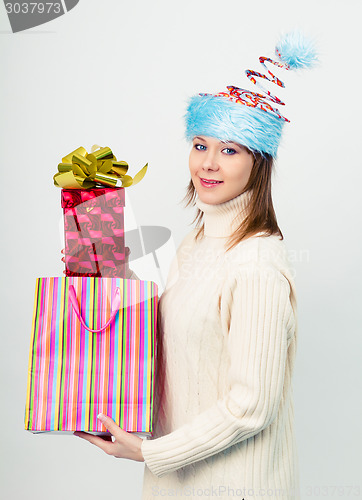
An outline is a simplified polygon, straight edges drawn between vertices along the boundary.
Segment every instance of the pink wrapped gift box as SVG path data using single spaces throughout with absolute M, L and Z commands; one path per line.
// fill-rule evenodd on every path
M 62 205 L 64 213 L 65 247 L 65 256 L 66 276 L 113 277 L 124 277 L 125 267 L 124 216 L 125 197 L 124 188 L 94 188 L 92 189 L 62 189 Z

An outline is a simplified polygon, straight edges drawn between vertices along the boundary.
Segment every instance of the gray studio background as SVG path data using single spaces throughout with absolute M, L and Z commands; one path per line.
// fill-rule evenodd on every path
M 188 180 L 188 146 L 183 138 L 183 117 L 187 97 L 195 93 L 220 91 L 228 84 L 252 87 L 242 73 L 247 67 L 260 71 L 258 56 L 272 56 L 278 33 L 299 25 L 319 41 L 322 67 L 296 75 L 286 71 L 277 73 L 286 84 L 286 90 L 272 89 L 288 103 L 284 112 L 293 123 L 287 124 L 274 175 L 274 204 L 296 274 L 299 308 L 299 342 L 294 377 L 295 422 L 299 450 L 302 498 L 354 498 L 362 496 L 361 465 L 361 237 L 361 100 L 357 94 L 360 85 L 361 1 L 293 1 L 287 0 L 223 3 L 215 1 L 109 1 L 81 0 L 72 11 L 47 24 L 13 35 L 2 2 L 0 6 L 1 116 L 1 424 L 1 498 L 12 499 L 140 499 L 144 464 L 117 460 L 73 436 L 34 435 L 23 430 L 28 357 L 35 277 L 61 275 L 59 224 L 61 218 L 60 191 L 51 182 L 61 157 L 81 145 L 88 149 L 93 144 L 110 145 L 119 159 L 128 160 L 132 176 L 148 161 L 150 169 L 142 182 L 127 192 L 137 224 L 169 227 L 176 247 L 191 228 L 194 210 L 182 208 L 181 202 Z

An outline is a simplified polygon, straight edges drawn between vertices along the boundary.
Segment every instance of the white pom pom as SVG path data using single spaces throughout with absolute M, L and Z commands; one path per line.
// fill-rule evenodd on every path
M 281 61 L 289 65 L 290 69 L 309 68 L 315 65 L 318 61 L 318 57 L 314 42 L 299 31 L 295 30 L 283 36 L 279 41 L 276 46 L 277 55 Z

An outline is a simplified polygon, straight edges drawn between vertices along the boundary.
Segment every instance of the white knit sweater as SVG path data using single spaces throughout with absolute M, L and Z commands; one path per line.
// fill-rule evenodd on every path
M 284 243 L 278 236 L 264 236 L 260 233 L 242 242 L 225 254 L 224 246 L 228 236 L 245 215 L 249 197 L 248 192 L 220 205 L 209 205 L 197 200 L 197 206 L 204 212 L 205 234 L 203 240 L 194 241 L 195 229 L 188 234 L 181 244 L 170 270 L 165 290 L 159 301 L 155 415 L 155 427 L 152 439 L 141 442 L 145 465 L 142 500 L 149 500 L 158 497 L 185 497 L 189 498 L 220 497 L 250 500 L 262 496 L 267 499 L 299 499 L 298 461 L 293 420 L 292 377 L 296 351 L 297 331 L 295 289 Z

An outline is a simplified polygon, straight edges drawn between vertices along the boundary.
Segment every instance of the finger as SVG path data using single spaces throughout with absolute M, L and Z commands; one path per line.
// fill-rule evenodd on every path
M 130 248 L 129 247 L 125 247 L 125 262 L 128 263 L 129 259 L 130 252 Z
M 107 440 L 102 439 L 102 437 L 97 436 L 81 431 L 75 431 L 73 434 L 76 436 L 86 440 L 92 444 L 93 444 L 103 450 L 105 453 L 110 454 L 112 453 L 112 448 L 113 444 L 114 443 Z
M 108 432 L 101 435 L 98 435 L 98 438 L 99 437 L 105 441 L 109 442 L 113 442 L 114 441 L 114 437 L 109 433 Z M 86 432 L 80 431 L 75 431 L 72 433 L 76 436 L 86 439 L 86 436 L 93 435 L 91 434 Z
M 65 253 L 65 249 L 63 249 L 65 248 L 61 249 L 61 253 L 65 254 L 63 253 Z
M 126 432 L 121 429 L 111 418 L 101 413 L 96 417 L 100 420 L 100 421 L 106 428 L 108 431 L 116 437 L 121 437 L 121 434 Z
M 126 279 L 130 279 L 133 273 L 133 272 L 132 270 L 128 268 L 126 271 Z

